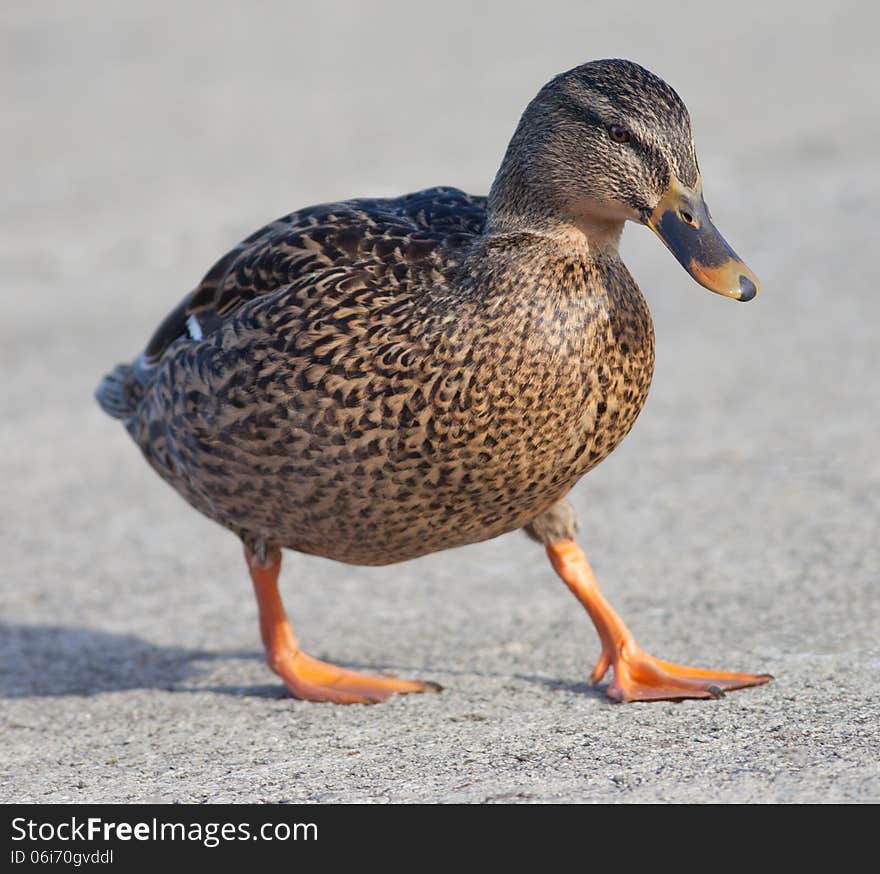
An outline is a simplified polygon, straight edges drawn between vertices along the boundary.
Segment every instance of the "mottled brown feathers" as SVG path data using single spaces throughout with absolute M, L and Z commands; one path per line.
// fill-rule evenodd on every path
M 427 227 L 388 219 L 386 202 L 317 208 L 280 221 L 226 264 L 225 277 L 196 291 L 191 309 L 211 303 L 216 328 L 199 343 L 182 337 L 167 350 L 128 428 L 155 469 L 201 511 L 237 533 L 257 552 L 278 545 L 354 563 L 383 564 L 490 537 L 526 524 L 570 489 L 576 479 L 609 453 L 630 428 L 648 390 L 652 361 L 652 326 L 641 296 L 619 260 L 598 265 L 563 257 L 542 238 L 487 240 L 463 228 L 480 228 L 475 199 L 441 188 L 437 200 L 458 199 L 466 213 L 431 237 Z M 432 191 L 401 199 L 421 204 L 430 217 Z M 347 238 L 354 257 L 338 241 Z
M 218 261 L 198 287 L 164 321 L 135 365 L 118 371 L 102 404 L 121 419 L 156 471 L 200 511 L 236 533 L 259 558 L 273 547 L 286 547 L 351 563 L 384 564 L 492 537 L 526 525 L 540 540 L 575 523 L 560 501 L 583 474 L 609 454 L 631 428 L 646 398 L 653 370 L 653 333 L 647 306 L 612 244 L 596 249 L 571 229 L 568 215 L 534 207 L 521 197 L 528 186 L 507 201 L 494 189 L 495 213 L 485 199 L 440 187 L 394 199 L 349 201 L 300 210 L 263 228 Z M 525 165 L 508 169 L 508 181 L 535 168 Z M 517 211 L 517 221 L 496 221 L 505 209 Z

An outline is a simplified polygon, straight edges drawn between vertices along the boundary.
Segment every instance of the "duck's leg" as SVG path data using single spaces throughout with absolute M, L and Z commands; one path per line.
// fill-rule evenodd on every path
M 591 617 L 600 638 L 602 650 L 599 660 L 591 675 L 591 681 L 597 684 L 611 667 L 615 673 L 607 691 L 608 696 L 618 701 L 661 700 L 720 697 L 725 691 L 763 684 L 772 679 L 772 675 L 739 673 L 706 670 L 662 661 L 653 657 L 641 649 L 632 634 L 601 593 L 594 575 L 585 555 L 573 538 L 576 527 L 574 512 L 568 501 L 560 501 L 526 528 L 529 535 L 543 542 L 553 567 Z
M 260 562 L 246 546 L 245 553 L 258 603 L 261 633 L 268 664 L 284 681 L 291 693 L 299 699 L 322 702 L 371 704 L 381 702 L 396 693 L 440 692 L 441 687 L 435 683 L 404 680 L 384 676 L 363 674 L 312 658 L 301 650 L 287 618 L 281 599 L 277 583 L 281 565 L 281 552 L 277 549 L 269 550 L 266 562 Z

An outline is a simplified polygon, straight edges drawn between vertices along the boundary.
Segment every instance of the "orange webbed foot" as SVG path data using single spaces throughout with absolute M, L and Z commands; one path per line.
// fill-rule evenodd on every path
M 726 691 L 764 684 L 773 679 L 772 675 L 743 673 L 707 670 L 658 660 L 633 643 L 629 643 L 616 657 L 604 651 L 590 678 L 594 684 L 600 681 L 610 666 L 614 671 L 613 679 L 605 692 L 609 697 L 620 702 L 662 700 L 678 700 L 694 698 L 721 698 Z
M 314 658 L 301 651 L 276 653 L 269 656 L 271 667 L 284 681 L 291 693 L 298 699 L 319 702 L 330 702 L 344 704 L 372 704 L 387 700 L 392 695 L 442 691 L 442 687 L 435 683 L 400 679 L 386 676 L 366 674 L 343 668 Z
M 662 661 L 641 650 L 632 634 L 601 593 L 592 570 L 583 552 L 573 540 L 563 540 L 547 545 L 547 553 L 556 571 L 587 611 L 594 623 L 602 644 L 601 656 L 591 675 L 591 681 L 596 685 L 612 667 L 615 675 L 606 691 L 609 697 L 620 702 L 722 697 L 726 691 L 764 684 L 774 678 L 770 675 L 713 671 Z

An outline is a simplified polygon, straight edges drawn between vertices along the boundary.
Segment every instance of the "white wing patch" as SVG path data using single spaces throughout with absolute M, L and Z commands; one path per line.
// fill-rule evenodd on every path
M 189 335 L 194 340 L 203 340 L 203 333 L 196 316 L 191 314 L 187 319 L 186 323 Z

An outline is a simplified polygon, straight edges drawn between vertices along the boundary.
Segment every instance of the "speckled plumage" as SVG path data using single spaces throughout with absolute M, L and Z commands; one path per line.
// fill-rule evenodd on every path
M 106 410 L 120 417 L 154 469 L 200 511 L 235 532 L 258 557 L 279 546 L 354 563 L 384 564 L 492 537 L 531 523 L 563 497 L 580 477 L 611 452 L 632 426 L 646 398 L 653 367 L 653 332 L 646 304 L 612 244 L 591 248 L 561 206 L 572 193 L 560 180 L 572 168 L 548 151 L 548 123 L 562 140 L 580 105 L 587 117 L 616 100 L 641 112 L 651 105 L 645 75 L 667 126 L 677 131 L 687 114 L 674 92 L 642 68 L 613 61 L 579 67 L 555 79 L 531 102 L 513 138 L 489 200 L 449 188 L 435 188 L 394 199 L 357 200 L 303 209 L 262 228 L 221 259 L 163 323 L 133 367 L 120 366 L 97 392 Z M 646 196 L 621 164 L 605 185 L 588 160 L 595 186 L 628 200 L 634 213 Z M 680 165 L 688 163 L 689 124 L 676 137 Z M 552 171 L 525 182 L 539 157 Z M 655 187 L 665 185 L 669 169 L 651 172 Z
M 631 278 L 616 256 L 592 264 L 536 235 L 483 237 L 485 202 L 441 187 L 394 200 L 364 200 L 305 209 L 274 223 L 222 260 L 195 291 L 178 319 L 195 312 L 206 336 L 201 342 L 179 336 L 166 350 L 126 426 L 155 469 L 197 508 L 237 534 L 259 555 L 277 545 L 353 563 L 384 564 L 484 539 L 525 525 L 563 496 L 587 470 L 607 455 L 632 426 L 647 393 L 654 359 L 649 311 Z

